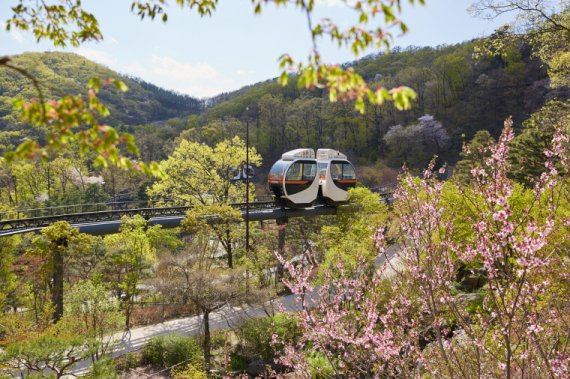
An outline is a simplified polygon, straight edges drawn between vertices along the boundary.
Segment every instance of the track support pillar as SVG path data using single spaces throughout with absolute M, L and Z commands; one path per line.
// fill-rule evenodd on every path
M 286 217 L 281 219 L 277 219 L 278 233 L 278 253 L 280 256 L 285 258 L 285 246 L 286 228 L 288 221 Z M 284 272 L 284 267 L 282 263 L 278 262 L 276 270 L 276 285 L 282 280 Z

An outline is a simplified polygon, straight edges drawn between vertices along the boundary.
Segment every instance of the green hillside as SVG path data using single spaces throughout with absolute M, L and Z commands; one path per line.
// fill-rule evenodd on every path
M 462 143 L 472 138 L 477 130 L 489 130 L 494 137 L 498 135 L 506 118 L 512 115 L 516 129 L 520 129 L 523 121 L 550 99 L 567 99 L 570 91 L 566 88 L 551 90 L 543 63 L 532 56 L 529 46 L 524 44 L 512 48 L 508 55 L 501 57 L 474 57 L 475 47 L 480 40 L 450 46 L 397 48 L 390 54 L 372 55 L 350 63 L 367 81 L 390 88 L 401 85 L 411 86 L 417 93 L 418 97 L 411 111 L 399 112 L 390 104 L 369 107 L 365 115 L 358 114 L 351 103 L 329 103 L 327 94 L 322 91 L 299 91 L 294 80 L 286 87 L 281 87 L 273 80 L 231 93 L 221 95 L 211 100 L 212 105 L 202 116 L 193 136 L 216 135 L 211 129 L 232 127 L 230 120 L 234 118 L 242 123 L 248 120 L 253 127 L 251 134 L 255 145 L 268 162 L 274 159 L 283 151 L 300 146 L 337 148 L 348 153 L 351 159 L 365 165 L 384 159 L 393 167 L 400 167 L 404 162 L 413 167 L 423 167 L 435 153 L 443 160 L 453 163 L 457 159 Z M 425 135 L 405 126 L 419 124 L 418 119 L 427 113 L 444 127 L 445 139 L 440 147 L 434 148 L 435 141 L 425 140 Z M 403 125 L 390 134 L 391 126 Z
M 44 53 L 26 53 L 11 57 L 12 64 L 24 69 L 38 80 L 45 95 L 46 99 L 57 98 L 70 94 L 74 95 L 85 94 L 88 79 L 98 76 L 102 79 L 119 79 L 126 83 L 130 90 L 125 93 L 121 93 L 112 88 L 104 88 L 99 96 L 110 109 L 111 114 L 106 121 L 113 126 L 136 125 L 192 114 L 200 113 L 202 106 L 202 101 L 188 96 L 175 93 L 137 79 L 118 74 L 106 67 L 72 53 L 48 52 Z M 21 128 L 18 117 L 12 110 L 11 100 L 19 97 L 27 99 L 37 98 L 38 94 L 29 79 L 11 70 L 3 69 L 0 72 L 0 130 L 13 130 Z

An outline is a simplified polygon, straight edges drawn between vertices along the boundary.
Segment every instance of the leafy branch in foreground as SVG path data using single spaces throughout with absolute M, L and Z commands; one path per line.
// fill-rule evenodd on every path
M 340 47 L 350 49 L 357 57 L 369 48 L 389 49 L 393 38 L 393 30 L 403 34 L 408 31 L 408 27 L 398 16 L 401 11 L 402 0 L 377 0 L 355 1 L 343 0 L 344 7 L 353 12 L 357 21 L 346 29 L 340 28 L 331 17 L 324 17 L 315 21 L 316 0 L 251 0 L 255 14 L 261 14 L 264 7 L 271 3 L 278 7 L 291 4 L 302 11 L 306 16 L 309 34 L 313 47 L 306 62 L 298 61 L 285 54 L 278 59 L 281 70 L 280 83 L 286 84 L 290 73 L 297 73 L 300 77 L 299 84 L 306 88 L 327 88 L 330 92 L 330 100 L 355 100 L 355 107 L 364 113 L 366 100 L 373 104 L 381 104 L 386 101 L 393 101 L 398 109 L 409 109 L 415 96 L 414 91 L 406 87 L 398 87 L 390 90 L 381 86 L 371 87 L 362 78 L 350 68 L 323 63 L 317 44 L 322 38 L 328 38 Z M 55 46 L 78 45 L 82 42 L 93 40 L 101 40 L 103 37 L 95 17 L 83 9 L 79 0 L 64 0 L 55 5 L 48 5 L 43 1 L 38 4 L 28 0 L 19 0 L 19 4 L 12 8 L 13 17 L 7 21 L 7 27 L 33 31 L 38 41 L 45 39 L 52 41 Z M 165 23 L 168 19 L 166 0 L 136 0 L 131 2 L 131 11 L 141 18 L 160 19 Z M 179 7 L 195 11 L 201 16 L 211 16 L 216 9 L 219 0 L 175 0 Z M 426 0 L 407 0 L 411 4 L 424 4 Z
M 299 77 L 299 85 L 309 89 L 316 88 L 326 88 L 329 92 L 329 98 L 332 103 L 338 100 L 354 100 L 356 109 L 364 113 L 366 99 L 372 104 L 382 105 L 385 101 L 393 101 L 397 109 L 401 110 L 410 109 L 412 100 L 416 98 L 416 94 L 411 88 L 402 86 L 391 89 L 387 89 L 380 85 L 375 87 L 371 86 L 358 74 L 351 67 L 344 67 L 338 64 L 332 65 L 323 62 L 318 48 L 318 41 L 326 36 L 341 48 L 349 48 L 357 57 L 369 48 L 384 49 L 389 50 L 393 38 L 392 29 L 396 29 L 403 34 L 409 30 L 407 26 L 396 14 L 401 12 L 401 0 L 387 1 L 381 0 L 353 1 L 343 0 L 345 6 L 355 12 L 359 22 L 346 29 L 341 29 L 332 19 L 325 17 L 315 23 L 313 19 L 315 6 L 315 0 L 300 0 L 295 2 L 295 6 L 307 15 L 307 23 L 314 49 L 310 52 L 307 62 L 297 61 L 287 54 L 282 55 L 279 59 L 280 68 L 282 72 L 278 82 L 286 86 L 290 73 L 297 73 Z M 255 13 L 261 13 L 261 0 L 252 0 L 255 6 Z M 287 0 L 273 0 L 277 6 L 286 4 Z M 424 4 L 424 0 L 409 0 L 410 4 Z M 371 25 L 383 18 L 383 25 Z
M 35 36 L 38 42 L 45 39 L 52 41 L 55 47 L 65 47 L 69 44 L 75 47 L 79 46 L 83 42 L 93 40 L 97 41 L 103 38 L 97 20 L 93 14 L 86 11 L 82 8 L 80 0 L 61 0 L 53 4 L 49 4 L 44 1 L 37 2 L 35 1 L 19 0 L 18 4 L 11 9 L 13 13 L 12 17 L 6 21 L 6 30 L 18 29 L 26 31 L 31 31 Z

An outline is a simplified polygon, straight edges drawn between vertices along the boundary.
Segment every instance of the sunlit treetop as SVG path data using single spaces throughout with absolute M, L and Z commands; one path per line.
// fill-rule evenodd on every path
M 508 14 L 515 15 L 512 22 L 500 28 L 488 38 L 481 41 L 475 50 L 475 56 L 488 55 L 507 56 L 513 51 L 512 47 L 523 41 L 531 46 L 533 50 L 533 55 L 540 59 L 547 68 L 551 86 L 556 87 L 564 87 L 570 85 L 568 70 L 570 66 L 570 55 L 567 48 L 570 44 L 570 5 L 569 1 L 549 0 L 478 0 L 468 9 L 474 16 L 489 20 Z
M 398 110 L 410 109 L 415 92 L 407 87 L 386 88 L 379 85 L 370 85 L 351 68 L 323 62 L 319 50 L 319 43 L 324 39 L 329 39 L 340 47 L 351 50 L 356 57 L 371 48 L 387 51 L 391 45 L 394 35 L 406 33 L 408 28 L 400 18 L 402 0 L 342 0 L 345 8 L 355 14 L 355 23 L 347 28 L 341 28 L 329 17 L 315 19 L 316 0 L 251 0 L 253 12 L 260 15 L 267 6 L 294 7 L 306 14 L 308 38 L 312 41 L 312 48 L 305 60 L 284 53 L 279 59 L 280 74 L 279 83 L 286 85 L 291 74 L 297 75 L 299 86 L 309 89 L 320 88 L 328 90 L 330 101 L 353 101 L 357 110 L 364 113 L 367 101 L 372 104 L 382 104 L 387 101 L 392 101 Z M 84 42 L 101 40 L 103 36 L 96 18 L 84 8 L 80 0 L 54 0 L 48 1 L 20 0 L 12 9 L 12 15 L 6 22 L 6 28 L 30 31 L 35 35 L 38 42 L 44 40 L 51 41 L 56 47 L 77 46 Z M 131 11 L 141 18 L 159 19 L 164 22 L 168 21 L 168 5 L 166 0 L 136 0 L 131 2 Z M 75 121 L 62 133 L 56 131 L 50 148 L 63 147 L 66 140 L 79 140 L 80 146 L 90 148 L 97 144 L 98 137 L 93 129 L 90 143 L 84 143 L 90 138 L 81 137 L 80 126 Z M 213 16 L 219 0 L 175 0 L 179 7 L 203 16 Z M 40 101 L 40 104 L 19 104 L 20 109 L 28 112 L 24 118 L 47 124 L 46 116 L 54 110 Z M 104 152 L 107 147 L 118 148 L 123 145 L 132 150 L 130 137 L 117 135 L 111 127 L 105 126 L 104 131 L 100 129 L 97 133 L 106 133 L 118 137 L 111 143 L 103 146 L 100 163 L 106 158 Z M 40 149 L 40 155 L 46 153 L 37 143 L 27 142 L 26 147 L 20 149 L 16 156 L 29 155 L 31 151 Z M 108 156 L 126 167 L 136 167 L 116 151 Z M 406 0 L 412 4 L 424 4 L 424 0 Z M 57 141 L 58 134 L 65 137 L 63 143 Z M 38 115 L 31 114 L 37 109 Z

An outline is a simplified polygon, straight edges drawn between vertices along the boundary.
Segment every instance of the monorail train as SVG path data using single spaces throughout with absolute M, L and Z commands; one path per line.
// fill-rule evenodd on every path
M 277 198 L 289 207 L 308 207 L 315 203 L 322 203 L 337 205 L 345 203 L 348 199 L 348 189 L 355 187 L 356 183 L 356 176 L 354 168 L 345 155 L 336 150 L 330 149 L 317 149 L 316 159 L 314 149 L 296 149 L 283 154 L 281 159 L 274 164 L 269 172 L 268 183 L 270 188 Z

